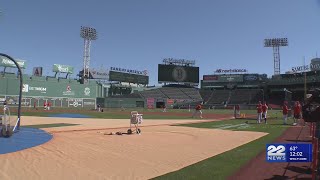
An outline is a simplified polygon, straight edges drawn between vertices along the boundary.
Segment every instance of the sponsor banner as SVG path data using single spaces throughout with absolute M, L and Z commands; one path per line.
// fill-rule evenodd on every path
M 195 64 L 195 60 L 190 60 L 180 59 L 166 58 L 164 60 L 163 58 L 163 63 L 170 64 L 170 63 L 185 64 Z
M 108 79 L 109 74 L 107 70 L 102 70 L 90 69 L 90 73 L 91 77 L 89 78 L 96 79 Z
M 244 81 L 258 81 L 259 79 L 259 75 L 253 74 L 248 74 L 243 76 Z
M 13 61 L 3 56 L 0 56 L 0 66 L 5 67 L 11 67 L 15 68 L 16 66 Z M 26 67 L 26 61 L 22 60 L 15 59 L 16 63 L 17 62 L 21 69 L 25 69 Z
M 110 71 L 115 71 L 127 73 L 133 74 L 137 74 L 141 75 L 148 76 L 148 71 L 146 70 L 141 71 L 139 70 L 135 70 L 122 68 L 116 67 L 112 67 L 111 66 Z
M 71 83 L 70 84 L 64 83 L 46 82 L 46 83 L 39 81 L 33 81 L 25 80 L 22 89 L 23 95 L 30 96 L 45 96 L 56 97 L 77 98 L 95 98 L 96 96 L 95 86 L 93 85 L 87 85 L 87 86 L 79 84 Z M 18 89 L 14 86 L 10 86 L 8 90 L 12 93 L 18 93 Z
M 219 82 L 243 82 L 243 75 L 220 75 L 219 78 Z
M 306 66 L 300 66 L 292 67 L 292 72 L 297 73 L 295 72 L 300 72 L 309 71 L 310 70 L 310 66 L 308 65 L 304 65 Z
M 82 107 L 83 103 L 83 99 L 79 98 L 68 98 L 68 107 Z
M 45 87 L 38 86 L 40 87 L 31 86 L 28 84 L 23 84 L 23 87 L 22 92 L 27 93 L 32 92 L 30 91 L 35 91 L 39 93 L 45 93 L 47 92 L 47 88 Z
M 53 72 L 64 73 L 73 74 L 74 68 L 74 67 L 66 65 L 54 64 L 53 67 Z
M 237 74 L 231 74 L 227 75 L 206 75 L 202 76 L 204 77 L 203 82 L 243 82 L 243 75 Z
M 85 106 L 94 106 L 95 104 L 95 102 L 94 101 L 88 102 L 90 101 L 84 101 L 83 104 Z
M 218 76 L 216 75 L 203 75 L 203 81 L 218 81 Z
M 32 106 L 39 107 L 43 107 L 45 103 L 49 103 L 51 107 L 62 107 L 77 108 L 81 108 L 85 107 L 87 108 L 91 107 L 94 108 L 95 106 L 95 100 L 97 99 L 91 98 L 60 98 L 56 97 L 36 96 L 38 97 L 26 96 L 28 97 L 23 97 L 21 102 L 23 107 L 28 107 Z M 19 96 L 6 96 L 7 104 L 10 106 L 14 107 L 18 106 L 18 104 Z
M 140 75 L 136 74 L 132 74 L 119 72 L 113 71 L 109 71 L 109 81 L 127 82 L 129 83 L 142 84 L 148 84 L 149 82 L 149 76 Z
M 41 67 L 34 67 L 33 70 L 33 76 L 42 76 L 43 68 Z
M 167 99 L 167 104 L 170 105 L 174 104 L 174 99 Z
M 320 70 L 320 63 L 318 62 L 310 64 L 310 70 L 312 71 L 316 71 Z
M 215 72 L 215 73 L 219 73 L 223 74 L 228 73 L 245 73 L 249 71 L 246 69 L 217 69 Z
M 155 100 L 154 98 L 147 98 L 147 108 L 149 109 L 153 109 L 154 108 L 154 104 Z
M 310 65 L 299 66 L 293 67 L 291 69 L 293 73 L 303 72 L 308 71 L 316 71 L 320 70 L 320 62 L 311 62 Z

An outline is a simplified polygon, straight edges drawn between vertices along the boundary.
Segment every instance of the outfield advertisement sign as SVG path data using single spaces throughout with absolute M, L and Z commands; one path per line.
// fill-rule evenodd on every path
M 68 83 L 62 84 L 58 84 L 54 82 L 47 82 L 45 83 L 33 81 L 28 81 L 26 80 L 23 85 L 23 87 L 22 91 L 24 96 L 44 96 L 57 97 L 78 98 L 95 98 L 96 96 L 96 89 L 94 85 L 90 85 L 86 86 L 79 84 Z M 15 93 L 18 93 L 18 90 L 13 84 L 9 83 L 9 87 L 8 91 L 10 91 L 10 94 Z M 0 92 L 0 94 L 9 94 L 8 92 Z M 18 82 L 14 83 L 15 84 Z
M 13 61 L 3 56 L 0 56 L 0 66 L 5 67 L 11 67 L 16 68 L 16 66 Z M 25 69 L 26 67 L 26 61 L 22 60 L 17 60 L 16 58 L 16 61 L 20 67 L 21 69 Z
M 32 86 L 30 85 L 29 87 L 29 84 L 23 84 L 23 87 L 22 92 L 27 93 L 34 91 L 32 92 L 36 93 L 40 93 L 45 94 L 47 92 L 47 88 L 46 87 L 36 86 Z
M 320 70 L 320 63 L 311 63 L 313 64 L 302 66 L 300 66 L 292 67 L 292 72 L 296 73 L 300 72 L 311 71 L 316 71 Z
M 153 109 L 154 107 L 155 99 L 153 98 L 147 98 L 147 108 L 149 109 Z
M 53 72 L 62 73 L 64 73 L 73 74 L 74 68 L 74 67 L 67 65 L 54 64 L 53 67 Z
M 113 71 L 109 71 L 109 81 L 127 82 L 129 83 L 142 84 L 148 84 L 149 82 L 149 76 L 140 75 L 136 74 L 125 73 Z
M 80 108 L 94 108 L 96 104 L 96 99 L 94 98 L 60 98 L 54 97 L 38 96 L 34 97 L 32 96 L 25 96 L 23 97 L 22 98 L 22 106 L 25 107 L 32 107 L 34 106 L 39 107 L 43 107 L 44 102 L 45 103 L 50 103 L 51 107 L 59 107 Z M 13 107 L 18 105 L 19 100 L 19 96 L 0 96 L 1 97 L 0 99 L 4 99 L 6 100 L 8 105 Z
M 135 74 L 147 76 L 148 75 L 148 71 L 146 70 L 141 70 L 143 71 L 139 70 L 128 69 L 117 67 L 111 67 L 110 70 L 113 71 L 121 72 L 126 73 Z
M 215 70 L 215 73 L 223 74 L 228 73 L 246 73 L 249 71 L 246 69 L 219 69 Z
M 260 81 L 258 80 L 260 79 L 258 74 L 247 74 L 243 76 L 244 81 L 252 82 L 256 81 Z
M 219 82 L 243 82 L 243 75 L 220 75 L 219 78 Z
M 206 81 L 218 81 L 218 75 L 203 75 L 203 80 Z
M 103 79 L 107 80 L 109 75 L 108 71 L 106 70 L 102 70 L 90 69 L 90 73 L 91 77 L 89 78 L 96 79 Z
M 243 82 L 243 75 L 237 74 L 231 74 L 227 75 L 204 75 L 203 77 L 203 81 L 206 82 Z

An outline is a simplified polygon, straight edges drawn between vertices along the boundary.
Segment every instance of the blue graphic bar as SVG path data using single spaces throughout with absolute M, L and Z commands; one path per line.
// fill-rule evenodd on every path
M 278 143 L 280 144 L 267 144 L 266 147 L 266 161 L 269 162 L 312 162 L 312 144 L 308 143 L 290 144 L 284 144 Z

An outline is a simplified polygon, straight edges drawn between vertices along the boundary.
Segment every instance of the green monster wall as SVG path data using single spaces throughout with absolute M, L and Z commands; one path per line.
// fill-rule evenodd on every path
M 61 79 L 59 80 L 54 78 L 48 79 L 44 77 L 24 77 L 23 84 L 23 106 L 32 106 L 36 105 L 37 107 L 42 106 L 45 102 L 49 102 L 52 107 L 90 107 L 94 108 L 96 104 L 96 99 L 98 96 L 98 90 L 101 89 L 96 82 L 91 82 L 87 85 L 81 84 L 75 80 Z M 14 76 L 10 75 L 6 75 L 6 77 L 0 77 L 0 98 L 4 98 L 7 99 L 8 103 L 12 105 L 16 105 L 17 104 L 19 89 L 19 80 Z

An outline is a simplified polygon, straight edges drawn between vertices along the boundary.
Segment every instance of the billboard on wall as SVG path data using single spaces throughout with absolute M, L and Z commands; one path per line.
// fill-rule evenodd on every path
M 199 67 L 186 66 L 168 65 L 159 64 L 158 67 L 158 82 L 172 82 L 191 83 L 199 83 Z
M 206 81 L 218 81 L 218 75 L 203 75 L 203 80 Z
M 23 87 L 22 91 L 24 96 L 43 96 L 58 97 L 79 98 L 95 98 L 96 96 L 96 90 L 95 86 L 91 85 L 92 86 L 86 86 L 79 84 L 71 84 L 73 83 L 67 84 L 68 83 L 62 84 L 58 84 L 55 82 L 48 82 L 44 83 L 39 81 L 24 81 Z M 13 89 L 15 90 L 11 90 L 12 93 L 16 91 L 17 94 L 18 90 Z M 9 84 L 9 85 L 11 89 L 11 84 Z
M 173 105 L 174 103 L 174 99 L 167 99 L 167 105 Z
M 74 68 L 74 67 L 68 65 L 54 64 L 53 67 L 53 72 L 62 73 L 64 73 L 73 74 Z
M 107 70 L 101 70 L 103 69 L 98 70 L 94 69 L 90 69 L 89 74 L 90 72 L 90 79 L 106 79 L 107 81 L 109 73 L 108 72 Z M 83 71 L 82 72 L 83 74 Z
M 154 104 L 155 100 L 154 98 L 147 98 L 147 108 L 149 109 L 153 109 L 154 108 Z
M 204 75 L 203 77 L 203 81 L 206 82 L 243 82 L 243 75 L 241 74 L 230 74 L 226 75 Z
M 43 106 L 44 102 L 50 102 L 52 105 L 52 107 L 94 107 L 98 91 L 97 90 L 97 84 L 92 84 L 84 85 L 80 84 L 75 81 L 72 81 L 69 83 L 60 82 L 38 81 L 28 79 L 24 79 L 23 84 L 22 95 L 22 106 Z M 0 100 L 5 97 L 7 100 L 9 105 L 15 106 L 18 104 L 19 84 L 19 79 L 12 79 L 0 78 Z
M 41 96 L 33 97 L 25 96 L 22 98 L 22 102 L 21 102 L 23 107 L 34 107 L 32 106 L 38 107 L 42 107 L 44 103 L 50 103 L 51 107 L 70 107 L 74 108 L 85 107 L 83 108 L 95 107 L 96 102 L 94 98 L 89 99 L 81 98 L 65 98 L 49 97 Z M 12 96 L 8 95 L 10 96 L 0 96 L 0 100 L 5 99 L 6 100 L 8 105 L 11 106 L 18 106 L 19 102 L 19 96 Z
M 109 81 L 114 81 L 125 82 L 139 84 L 148 84 L 149 82 L 149 76 L 141 75 L 137 74 L 123 73 L 124 72 L 109 71 Z
M 6 57 L 2 56 L 0 56 L 0 66 L 5 67 L 11 67 L 16 68 L 16 66 L 13 61 L 12 61 Z M 21 69 L 25 69 L 26 67 L 26 61 L 22 60 L 15 59 L 18 64 L 19 65 Z
M 257 74 L 247 74 L 243 76 L 244 81 L 249 82 L 253 82 L 261 80 L 260 79 L 259 75 Z
M 238 75 L 234 74 L 230 74 L 228 75 L 220 75 L 219 78 L 219 82 L 243 82 L 243 75 L 237 74 Z

